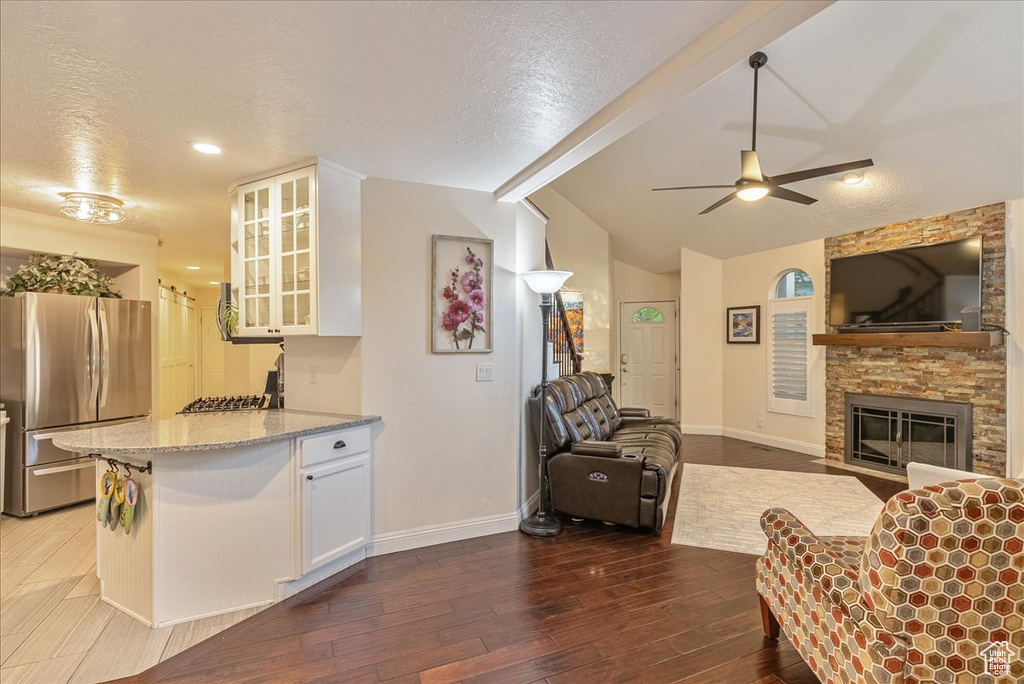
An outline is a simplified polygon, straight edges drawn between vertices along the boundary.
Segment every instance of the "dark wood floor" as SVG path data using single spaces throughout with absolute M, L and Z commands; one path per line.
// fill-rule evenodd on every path
M 670 545 L 671 519 L 658 536 L 599 524 L 568 524 L 562 536 L 545 541 L 512 532 L 373 558 L 284 602 L 279 603 L 143 673 L 120 682 L 304 684 L 346 682 L 403 684 L 421 682 L 590 684 L 612 682 L 731 684 L 810 684 L 818 681 L 786 640 L 774 643 L 763 638 L 754 583 L 754 555 Z M 811 457 L 725 438 L 688 436 L 684 445 L 684 462 L 847 475 L 851 473 L 814 464 Z M 857 475 L 878 496 L 887 498 L 904 487 L 894 482 Z

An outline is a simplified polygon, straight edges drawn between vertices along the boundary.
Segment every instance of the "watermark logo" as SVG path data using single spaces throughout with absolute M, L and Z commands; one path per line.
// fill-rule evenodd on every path
M 1001 641 L 993 643 L 980 652 L 985 659 L 986 665 L 986 673 L 995 676 L 1010 675 L 1010 664 L 1016 654 L 1011 650 L 1009 642 L 1005 641 Z

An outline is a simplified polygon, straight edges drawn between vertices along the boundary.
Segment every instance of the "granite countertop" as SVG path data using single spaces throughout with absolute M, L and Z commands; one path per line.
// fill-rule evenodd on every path
M 73 431 L 54 433 L 53 444 L 64 450 L 105 455 L 195 451 L 225 449 L 310 435 L 371 424 L 382 419 L 378 416 L 331 414 L 283 409 L 180 414 L 167 419 L 145 421 Z

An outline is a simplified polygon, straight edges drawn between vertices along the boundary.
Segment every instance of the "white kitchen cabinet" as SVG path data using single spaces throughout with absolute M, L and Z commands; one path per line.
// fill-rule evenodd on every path
M 302 546 L 303 575 L 369 544 L 370 535 L 369 505 L 371 464 L 369 453 L 359 456 L 340 459 L 303 471 L 303 519 Z
M 232 186 L 232 297 L 239 307 L 238 337 L 271 337 L 295 335 L 356 336 L 361 335 L 361 180 L 365 177 L 320 159 L 240 181 Z

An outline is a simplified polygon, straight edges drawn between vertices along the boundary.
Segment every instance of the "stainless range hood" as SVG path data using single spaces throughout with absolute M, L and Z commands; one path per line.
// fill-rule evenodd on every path
M 283 341 L 283 337 L 243 337 L 230 335 L 224 321 L 224 313 L 232 298 L 231 283 L 222 281 L 220 297 L 217 304 L 216 315 L 217 324 L 220 334 L 221 340 L 235 344 L 278 344 Z

